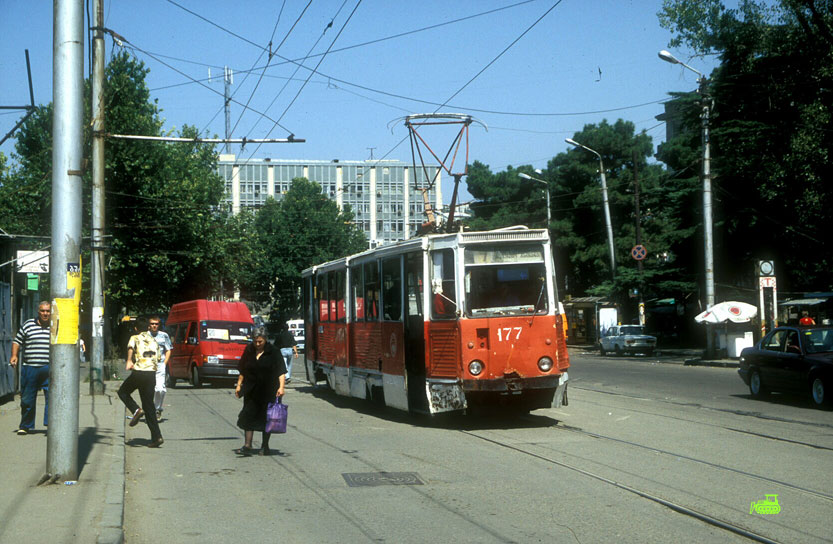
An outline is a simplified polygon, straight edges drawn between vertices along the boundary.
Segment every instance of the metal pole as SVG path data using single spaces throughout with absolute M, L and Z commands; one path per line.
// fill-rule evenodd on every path
M 642 246 L 642 240 L 640 198 L 640 185 L 638 171 L 638 155 L 636 149 L 633 150 L 634 180 L 634 199 L 636 226 L 635 235 L 636 233 L 636 246 Z M 643 273 L 643 260 L 637 260 L 637 265 L 639 280 L 639 307 L 639 324 L 645 326 L 644 296 Z
M 616 265 L 615 256 L 612 227 L 609 206 L 607 189 L 605 173 L 602 159 L 599 154 L 601 184 L 602 190 L 604 210 L 610 257 L 612 278 L 615 280 Z
M 89 357 L 90 365 L 89 374 L 91 395 L 104 394 L 103 372 L 104 350 L 103 326 L 104 322 L 104 299 L 103 292 L 104 276 L 103 253 L 105 218 L 105 192 L 104 185 L 105 155 L 104 150 L 105 142 L 102 134 L 104 130 L 104 72 L 105 46 L 103 29 L 103 0 L 94 0 L 93 19 L 94 32 L 93 41 L 92 118 L 93 135 L 92 157 L 91 264 L 91 292 L 92 304 L 91 327 L 91 341 Z
M 55 0 L 53 6 L 53 96 L 52 207 L 52 244 L 50 270 L 50 288 L 53 307 L 50 358 L 49 414 L 47 440 L 47 473 L 55 480 L 77 480 L 78 471 L 79 354 L 77 344 L 81 279 L 80 272 L 83 136 L 84 1 L 80 0 Z
M 230 149 L 228 140 L 230 139 L 231 126 L 230 113 L 230 94 L 231 76 L 229 67 L 225 66 L 224 69 L 224 102 L 225 124 L 225 137 L 226 141 L 225 146 L 225 152 L 226 154 L 230 153 Z
M 710 170 L 710 149 L 709 132 L 710 100 L 706 92 L 706 77 L 700 77 L 699 81 L 703 104 L 702 114 L 703 160 L 703 210 L 705 269 L 705 283 L 706 309 L 711 308 L 715 303 L 714 269 L 713 252 L 713 229 L 712 192 Z M 707 325 L 707 355 L 710 357 L 714 355 L 714 336 L 712 328 Z

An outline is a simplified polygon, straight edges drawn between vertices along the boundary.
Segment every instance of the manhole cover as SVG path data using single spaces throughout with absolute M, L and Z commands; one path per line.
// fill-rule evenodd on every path
M 342 474 L 349 487 L 370 486 L 395 485 L 424 485 L 424 481 L 421 481 L 417 473 L 411 472 L 375 472 L 371 473 L 344 473 Z

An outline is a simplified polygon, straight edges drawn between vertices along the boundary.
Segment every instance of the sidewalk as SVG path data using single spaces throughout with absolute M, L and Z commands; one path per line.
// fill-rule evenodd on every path
M 78 481 L 72 485 L 61 483 L 37 485 L 46 472 L 47 438 L 42 423 L 44 400 L 42 393 L 38 395 L 35 432 L 22 436 L 16 434 L 20 418 L 19 396 L 0 407 L 0 480 L 3 484 L 3 491 L 0 495 L 0 543 L 67 543 L 76 542 L 121 543 L 123 539 L 124 471 L 124 443 L 125 409 L 116 394 L 120 381 L 106 382 L 105 395 L 89 396 L 89 383 L 81 383 L 79 404 Z
M 653 358 L 648 358 L 658 363 L 673 364 L 681 364 L 685 366 L 706 366 L 735 368 L 739 367 L 739 360 L 735 358 L 725 358 L 717 357 L 709 358 L 705 357 L 704 350 L 700 349 L 680 348 L 656 348 Z M 592 345 L 576 345 L 568 344 L 568 351 L 599 355 L 599 351 L 597 347 Z

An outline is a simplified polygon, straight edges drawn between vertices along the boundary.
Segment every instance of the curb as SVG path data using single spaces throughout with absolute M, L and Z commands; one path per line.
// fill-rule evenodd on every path
M 710 361 L 705 361 L 697 359 L 691 359 L 684 362 L 684 366 L 708 366 L 712 367 L 733 368 L 739 368 L 739 363 L 737 362 Z
M 99 535 L 97 539 L 97 544 L 122 544 L 124 540 L 123 520 L 124 514 L 124 500 L 125 478 L 124 474 L 125 462 L 125 419 L 120 410 L 115 410 L 116 416 L 114 442 L 112 446 L 112 453 L 113 457 L 110 474 L 106 489 L 105 500 L 102 516 L 99 526 Z M 115 401 L 111 395 L 111 402 Z

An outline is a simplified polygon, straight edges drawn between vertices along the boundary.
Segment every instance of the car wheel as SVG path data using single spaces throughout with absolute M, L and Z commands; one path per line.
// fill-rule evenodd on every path
M 604 346 L 600 344 L 600 354 L 601 356 L 605 356 L 607 355 L 607 351 L 604 347 Z
M 177 384 L 177 379 L 172 376 L 170 372 L 170 368 L 166 368 L 166 377 L 165 381 L 166 387 L 171 388 L 176 388 Z
M 614 346 L 614 349 L 616 356 L 621 357 L 623 354 L 622 349 L 618 344 Z
M 765 396 L 767 392 L 765 388 L 763 387 L 760 374 L 758 370 L 752 370 L 750 374 L 750 379 L 749 386 L 750 392 L 753 397 L 760 397 Z
M 829 409 L 833 403 L 833 399 L 831 399 L 831 394 L 826 392 L 828 382 L 819 376 L 815 376 L 812 380 L 811 385 L 811 395 L 816 407 Z
M 191 367 L 190 380 L 191 385 L 195 388 L 200 388 L 202 384 L 201 385 L 201 380 L 199 375 L 199 371 L 198 366 L 194 365 Z

